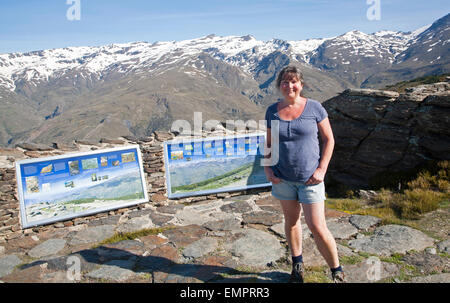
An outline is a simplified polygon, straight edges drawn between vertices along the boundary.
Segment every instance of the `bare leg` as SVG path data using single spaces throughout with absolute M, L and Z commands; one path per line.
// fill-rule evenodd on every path
M 316 244 L 319 251 L 322 255 L 330 268 L 335 268 L 339 266 L 339 261 L 337 252 L 337 248 L 335 240 L 333 236 L 329 230 L 326 225 L 324 203 L 320 201 L 319 203 L 307 204 L 302 204 L 305 216 L 305 220 L 307 224 L 313 235 Z
M 302 231 L 300 219 L 301 211 L 301 206 L 299 202 L 295 200 L 280 200 L 281 205 L 283 210 L 285 221 L 285 232 L 288 243 L 292 256 L 298 256 L 302 254 Z

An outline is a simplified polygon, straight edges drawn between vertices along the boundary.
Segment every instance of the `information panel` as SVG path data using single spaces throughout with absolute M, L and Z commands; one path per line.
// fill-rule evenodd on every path
M 148 201 L 148 195 L 143 170 L 141 153 L 138 145 L 133 145 L 117 148 L 107 149 L 43 158 L 29 159 L 16 162 L 16 172 L 20 204 L 21 222 L 23 228 L 50 223 L 133 205 Z
M 264 172 L 264 167 L 260 165 L 260 161 L 263 157 L 263 151 L 265 140 L 265 133 L 258 133 L 232 136 L 200 139 L 167 141 L 164 145 L 164 151 L 166 174 L 166 182 L 169 198 L 183 197 L 230 191 L 270 186 Z

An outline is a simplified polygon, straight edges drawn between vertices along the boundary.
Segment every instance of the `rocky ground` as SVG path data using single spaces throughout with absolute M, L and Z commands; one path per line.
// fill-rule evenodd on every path
M 278 202 L 266 192 L 255 195 L 235 196 L 210 202 L 190 204 L 174 204 L 131 211 L 115 216 L 67 227 L 62 224 L 57 228 L 50 231 L 16 240 L 11 240 L 0 246 L 0 281 L 5 282 L 125 282 L 148 283 L 197 282 L 287 282 L 290 274 L 290 257 L 284 234 L 282 213 Z M 382 225 L 377 217 L 352 215 L 332 210 L 326 212 L 328 226 L 338 242 L 338 252 L 349 282 L 450 282 L 450 245 L 448 224 L 449 213 L 447 208 L 434 213 L 440 220 L 431 220 L 432 213 L 423 218 L 422 225 L 430 230 L 426 233 L 406 226 L 394 225 Z M 305 224 L 303 231 L 303 253 L 306 270 L 306 282 L 331 282 L 329 271 L 324 260 L 315 246 L 313 238 Z M 136 234 L 136 238 L 105 244 L 100 243 L 119 232 L 126 233 L 140 231 L 145 229 L 155 233 Z

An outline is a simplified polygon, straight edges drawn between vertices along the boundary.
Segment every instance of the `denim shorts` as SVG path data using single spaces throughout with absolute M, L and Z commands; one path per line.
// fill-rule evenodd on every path
M 276 198 L 280 200 L 296 200 L 302 203 L 309 204 L 319 202 L 323 202 L 325 199 L 325 190 L 324 181 L 318 184 L 312 185 L 306 185 L 301 182 L 294 182 L 281 179 L 281 182 L 277 184 L 272 183 L 272 195 Z

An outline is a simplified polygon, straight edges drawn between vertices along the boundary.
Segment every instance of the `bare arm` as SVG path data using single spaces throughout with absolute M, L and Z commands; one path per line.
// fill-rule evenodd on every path
M 328 117 L 318 123 L 318 128 L 321 139 L 323 143 L 322 150 L 321 159 L 318 167 L 314 173 L 311 177 L 305 184 L 310 185 L 317 184 L 323 181 L 330 161 L 331 159 L 335 143 L 333 134 L 330 123 Z

